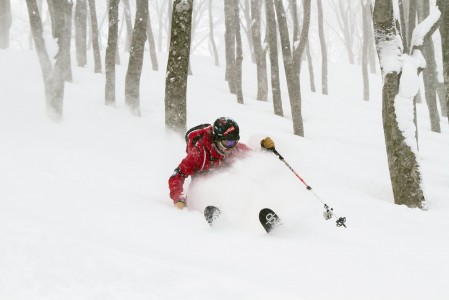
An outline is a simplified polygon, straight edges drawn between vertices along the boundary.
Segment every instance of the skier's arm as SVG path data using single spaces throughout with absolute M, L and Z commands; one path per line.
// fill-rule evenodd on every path
M 170 192 L 170 197 L 176 205 L 177 202 L 183 202 L 185 203 L 187 199 L 183 192 L 183 186 L 186 178 L 196 173 L 198 169 L 198 165 L 201 160 L 200 150 L 195 146 L 182 161 L 179 165 L 175 170 L 173 174 L 168 181 Z

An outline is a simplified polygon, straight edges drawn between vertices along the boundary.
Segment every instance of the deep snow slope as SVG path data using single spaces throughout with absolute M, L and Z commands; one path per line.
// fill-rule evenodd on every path
M 61 299 L 338 299 L 449 299 L 449 292 L 445 286 L 449 279 L 449 198 L 449 137 L 447 120 L 442 121 L 443 134 L 430 133 L 426 106 L 419 105 L 421 159 L 429 211 L 422 211 L 394 205 L 389 180 L 382 129 L 380 101 L 380 78 L 372 74 L 372 102 L 361 101 L 361 77 L 358 68 L 341 65 L 332 67 L 330 96 L 309 93 L 306 75 L 303 82 L 303 105 L 306 134 L 305 138 L 293 137 L 286 91 L 283 96 L 286 119 L 272 115 L 272 103 L 255 102 L 255 76 L 245 76 L 245 105 L 238 105 L 223 80 L 223 69 L 214 67 L 210 58 L 195 57 L 192 64 L 194 75 L 189 78 L 188 100 L 189 126 L 209 122 L 220 116 L 231 116 L 240 123 L 242 140 L 254 149 L 249 157 L 236 163 L 233 167 L 194 182 L 188 191 L 190 208 L 183 211 L 175 211 L 168 196 L 167 179 L 184 155 L 184 140 L 164 129 L 164 72 L 153 72 L 145 65 L 141 85 L 142 118 L 133 118 L 123 103 L 124 66 L 117 69 L 117 107 L 103 106 L 104 76 L 74 67 L 74 83 L 67 84 L 63 121 L 57 125 L 45 119 L 42 80 L 36 55 L 30 51 L 0 51 L 0 300 Z M 322 218 L 323 206 L 273 154 L 260 151 L 257 143 L 264 135 L 275 139 L 277 149 L 314 190 L 320 199 L 334 208 L 338 215 L 347 217 L 348 229 L 337 228 L 334 220 L 326 221 Z M 264 207 L 271 207 L 281 215 L 284 224 L 268 236 L 258 222 L 258 211 Z M 219 205 L 224 213 L 214 228 L 210 228 L 201 215 L 207 204 Z M 253 66 L 245 66 L 246 74 L 254 73 Z

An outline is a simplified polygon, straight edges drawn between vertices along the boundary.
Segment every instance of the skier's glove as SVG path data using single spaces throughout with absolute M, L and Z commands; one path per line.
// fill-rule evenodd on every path
M 267 150 L 273 150 L 275 149 L 275 145 L 273 140 L 269 137 L 267 137 L 262 140 L 261 141 L 261 147 Z
M 187 199 L 186 196 L 182 195 L 181 195 L 177 201 L 175 201 L 174 206 L 179 209 L 182 209 L 186 207 L 187 206 L 186 201 L 187 203 Z

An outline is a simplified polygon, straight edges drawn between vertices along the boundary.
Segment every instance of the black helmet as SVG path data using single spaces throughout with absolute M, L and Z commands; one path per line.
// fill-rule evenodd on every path
M 240 139 L 239 132 L 239 127 L 237 123 L 232 119 L 231 118 L 221 117 L 216 120 L 213 125 L 213 138 L 215 141 L 220 140 L 238 140 Z

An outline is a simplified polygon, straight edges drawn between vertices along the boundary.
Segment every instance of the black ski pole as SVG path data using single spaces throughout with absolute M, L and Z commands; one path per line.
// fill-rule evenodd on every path
M 306 187 L 307 190 L 311 191 L 314 196 L 324 205 L 325 211 L 323 215 L 326 220 L 332 219 L 330 218 L 334 217 L 337 219 L 336 223 L 337 227 L 341 227 L 342 226 L 346 228 L 346 217 L 339 217 L 334 213 L 333 208 L 331 208 L 313 191 L 311 186 L 307 184 L 305 180 L 293 169 L 278 151 L 274 148 L 268 150 L 272 150 L 274 154 L 278 156 L 278 157 L 294 174 Z

